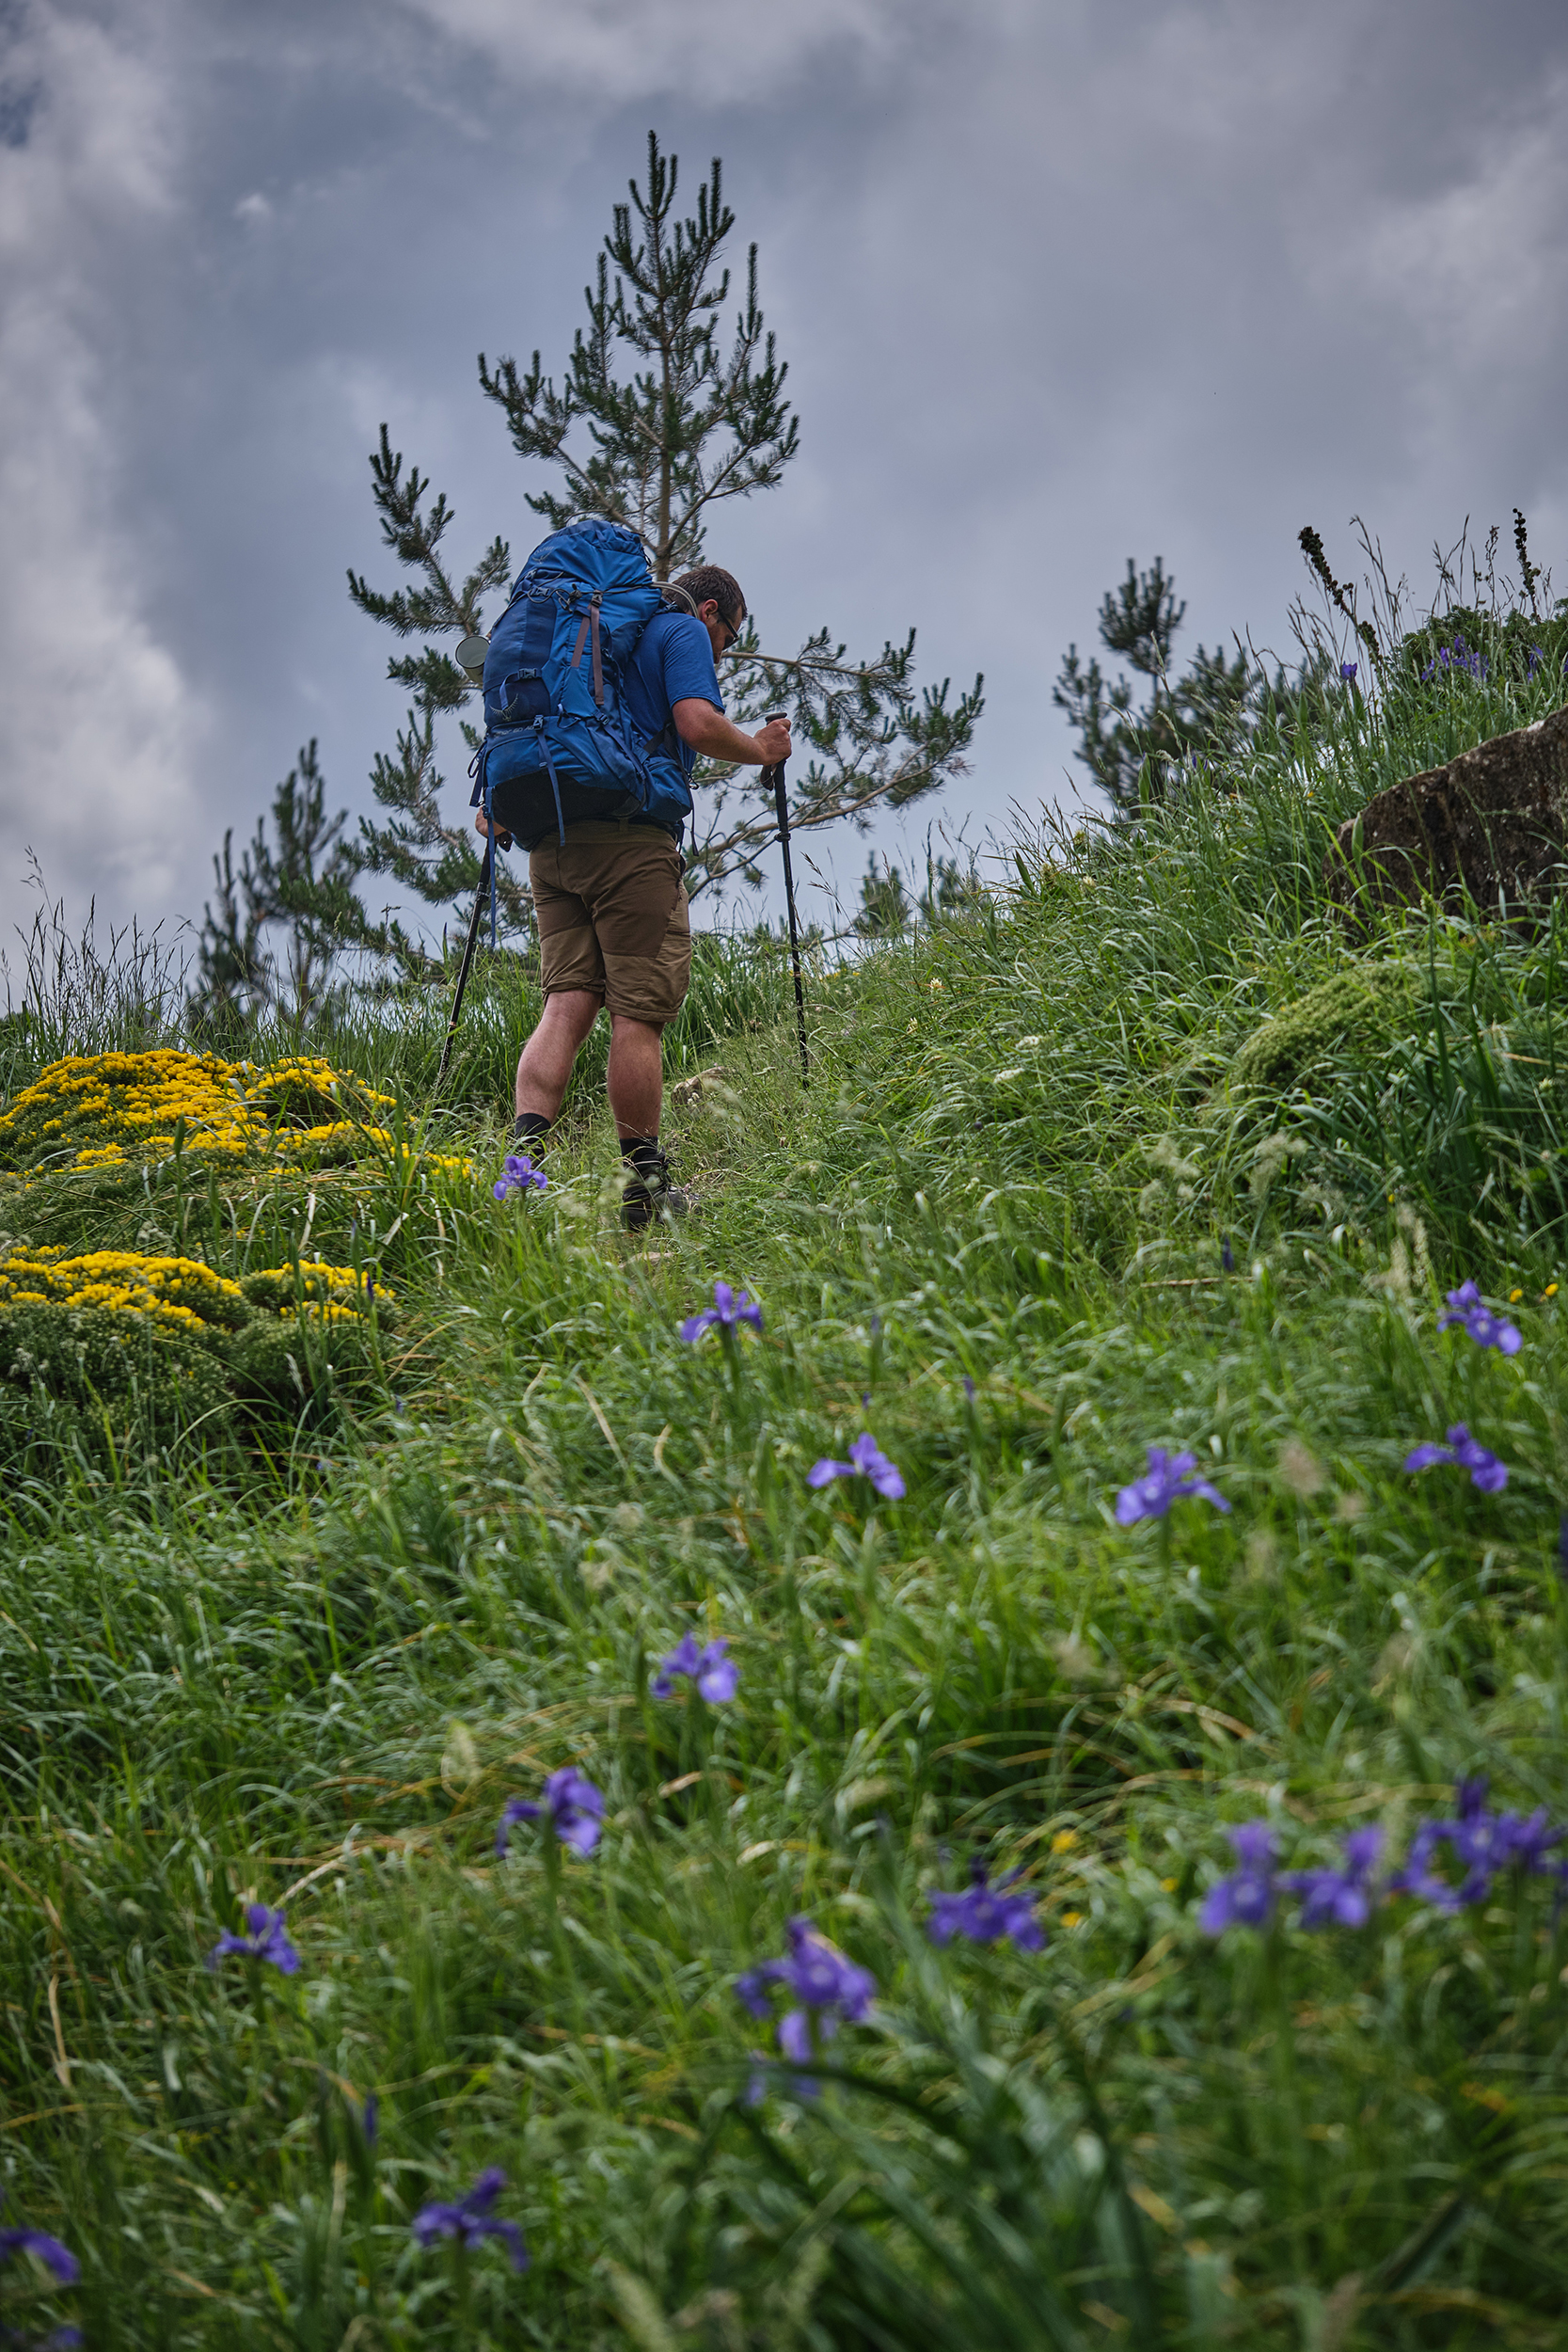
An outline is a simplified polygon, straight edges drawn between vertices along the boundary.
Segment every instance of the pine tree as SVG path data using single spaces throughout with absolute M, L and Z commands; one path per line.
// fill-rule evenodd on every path
M 872 855 L 860 883 L 861 903 L 850 928 L 856 935 L 868 938 L 885 938 L 901 932 L 907 928 L 912 911 L 899 867 Z
M 861 904 L 850 925 L 851 932 L 863 937 L 885 937 L 903 932 L 915 917 L 929 927 L 974 903 L 983 891 L 973 858 L 967 866 L 956 858 L 933 852 L 927 841 L 926 887 L 911 900 L 900 867 L 884 859 L 870 858 L 861 882 Z
M 231 861 L 232 830 L 226 830 L 221 854 L 213 858 L 219 911 L 214 914 L 211 900 L 205 903 L 198 948 L 198 985 L 189 997 L 189 1008 L 199 1028 L 220 1032 L 245 1028 L 270 1003 L 270 977 L 261 945 L 262 925 L 247 852 L 237 878 Z
M 927 883 L 917 901 L 922 919 L 929 926 L 942 917 L 974 906 L 983 897 L 983 888 L 973 854 L 966 865 L 945 855 L 931 856 L 928 851 Z
M 1172 678 L 1171 649 L 1186 610 L 1158 555 L 1151 569 L 1140 572 L 1130 558 L 1124 581 L 1101 599 L 1098 628 L 1102 644 L 1150 683 L 1148 701 L 1134 708 L 1132 681 L 1124 675 L 1108 681 L 1096 656 L 1084 667 L 1072 644 L 1063 662 L 1053 694 L 1079 737 L 1078 755 L 1107 796 L 1115 822 L 1133 822 L 1146 803 L 1166 798 L 1186 765 L 1225 756 L 1255 726 L 1266 703 L 1282 707 L 1291 698 L 1282 671 L 1271 684 L 1257 659 L 1239 644 L 1234 659 L 1200 644 L 1186 672 Z
M 675 216 L 678 166 L 650 133 L 646 183 L 617 206 L 560 389 L 535 353 L 526 373 L 510 358 L 478 359 L 481 390 L 502 409 L 516 453 L 558 468 L 560 487 L 528 495 L 528 503 L 554 528 L 580 516 L 604 515 L 642 533 L 660 580 L 701 561 L 712 510 L 725 501 L 776 486 L 798 446 L 798 426 L 784 393 L 786 373 L 758 304 L 756 246 L 748 253 L 745 295 L 728 343 L 721 327 L 731 278 L 720 257 L 734 224 L 717 159 L 691 217 Z M 442 550 L 452 512 L 412 465 L 406 475 L 385 425 L 371 469 L 384 541 L 417 584 L 387 596 L 351 570 L 350 594 L 361 610 L 423 647 L 388 664 L 413 699 L 393 756 L 378 755 L 371 782 L 388 820 L 361 826 L 364 863 L 436 906 L 461 901 L 474 887 L 480 865 L 469 818 L 448 824 L 440 811 L 436 723 L 468 701 L 473 683 L 434 639 L 483 632 L 483 601 L 510 580 L 511 551 L 498 537 L 459 583 Z M 951 700 L 949 681 L 917 693 L 912 678 L 914 634 L 857 663 L 824 627 L 792 658 L 767 655 L 750 624 L 726 673 L 726 703 L 742 725 L 775 708 L 790 712 L 799 755 L 791 772 L 792 825 L 809 831 L 847 818 L 863 830 L 877 805 L 905 806 L 961 771 L 982 707 L 981 684 Z M 775 817 L 757 771 L 702 762 L 696 834 L 687 847 L 689 892 L 738 876 L 756 885 Z M 527 892 L 499 860 L 501 916 L 515 931 L 528 924 Z M 462 722 L 470 750 L 480 730 Z
M 722 199 L 721 161 L 714 159 L 709 183 L 699 187 L 696 219 L 674 218 L 678 159 L 663 157 L 651 132 L 646 191 L 630 183 L 630 202 L 616 204 L 594 289 L 585 290 L 590 330 L 578 330 L 560 393 L 543 374 L 537 349 L 526 376 L 505 357 L 492 373 L 480 355 L 481 387 L 503 410 L 518 455 L 558 464 L 565 475 L 565 495 L 530 494 L 527 502 L 557 530 L 579 516 L 605 516 L 634 529 L 649 547 L 655 577 L 661 581 L 700 561 L 708 509 L 721 501 L 776 486 L 798 446 L 798 424 L 783 393 L 787 368 L 779 362 L 757 299 L 757 246 L 749 247 L 746 300 L 728 353 L 721 347 L 721 313 L 729 294 L 730 271 L 715 273 L 735 216 Z M 623 380 L 615 373 L 618 344 L 645 363 Z M 588 444 L 577 454 L 570 444 L 578 424 L 587 424 Z
M 235 873 L 230 828 L 214 863 L 217 904 L 206 903 L 198 950 L 198 984 L 189 1002 L 199 1023 L 214 1030 L 243 1029 L 272 1009 L 304 1025 L 329 1012 L 334 1000 L 333 970 L 344 954 L 357 948 L 407 964 L 420 962 L 420 952 L 396 923 L 372 924 L 354 886 L 365 862 L 357 850 L 341 839 L 347 810 L 328 817 L 316 741 L 313 738 L 275 792 L 272 810 L 277 847 L 269 844 L 263 817 Z M 268 939 L 283 926 L 280 948 Z

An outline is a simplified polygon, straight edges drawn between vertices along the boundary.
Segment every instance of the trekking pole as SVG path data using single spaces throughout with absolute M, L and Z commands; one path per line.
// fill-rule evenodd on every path
M 479 882 L 435 1086 L 439 1089 L 447 1073 L 464 996 L 469 975 L 483 911 L 488 896 L 497 838 L 487 835 Z M 502 834 L 499 837 L 499 847 L 510 848 L 510 835 Z
M 793 882 L 784 762 L 764 769 L 763 781 L 772 785 L 782 853 L 790 938 L 797 1015 L 797 1028 L 802 1077 L 802 1091 L 809 1088 L 809 1063 L 797 913 Z M 765 714 L 765 724 L 770 724 L 787 715 L 781 712 Z

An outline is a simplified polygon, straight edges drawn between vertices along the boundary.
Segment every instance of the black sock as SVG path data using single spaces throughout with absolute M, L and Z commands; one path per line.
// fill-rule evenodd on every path
M 549 1132 L 551 1121 L 542 1114 L 522 1113 L 515 1116 L 513 1131 L 513 1143 L 531 1150 L 543 1144 Z
M 623 1159 L 629 1164 L 644 1184 L 661 1178 L 662 1159 L 659 1149 L 657 1134 L 652 1136 L 622 1137 L 620 1147 Z

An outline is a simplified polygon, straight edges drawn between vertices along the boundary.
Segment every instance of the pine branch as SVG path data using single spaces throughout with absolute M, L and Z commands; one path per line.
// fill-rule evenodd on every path
M 1099 622 L 1101 637 L 1107 649 L 1124 657 L 1134 670 L 1155 680 L 1156 695 L 1168 672 L 1171 644 L 1186 611 L 1185 601 L 1177 606 L 1173 582 L 1164 574 L 1163 560 L 1157 555 L 1150 570 L 1139 575 L 1132 560 L 1128 559 L 1126 579 L 1114 594 L 1108 591 L 1101 603 Z
M 800 740 L 816 740 L 822 754 L 791 776 L 791 831 L 810 831 L 847 819 L 863 833 L 877 806 L 905 807 L 967 769 L 967 755 L 983 706 L 983 679 L 977 675 L 973 689 L 949 707 L 950 681 L 924 691 L 917 707 L 911 692 L 895 713 L 877 702 L 857 707 L 852 726 L 811 707 L 809 693 L 799 698 L 793 725 Z M 700 798 L 688 861 L 687 888 L 691 897 L 737 874 L 753 886 L 762 879 L 756 857 L 777 835 L 771 788 L 762 785 L 760 771 L 705 763 L 697 784 L 712 787 Z M 907 666 L 910 647 L 892 658 Z
M 450 711 L 460 707 L 474 691 L 473 681 L 450 655 L 427 645 L 417 655 L 388 660 L 388 677 L 414 693 L 417 707 L 423 712 Z
M 274 967 L 261 946 L 261 926 L 249 882 L 248 858 L 243 861 L 240 876 L 235 875 L 231 856 L 232 828 L 225 832 L 221 854 L 213 857 L 218 913 L 207 901 L 198 945 L 197 984 L 189 998 L 190 1009 L 201 1025 L 221 1030 L 245 1027 L 272 1001 Z
M 468 632 L 480 627 L 478 598 L 492 588 L 504 584 L 509 574 L 509 550 L 498 535 L 460 589 L 454 587 L 436 551 L 454 516 L 442 494 L 427 515 L 421 505 L 430 482 L 412 465 L 405 479 L 403 475 L 403 453 L 391 452 L 388 426 L 382 423 L 378 451 L 371 456 L 373 501 L 380 517 L 383 540 L 401 563 L 424 574 L 424 585 L 382 595 L 350 568 L 348 577 L 351 598 L 365 612 L 405 635 L 420 630 Z
M 385 825 L 361 818 L 358 853 L 366 869 L 386 875 L 430 905 L 450 909 L 466 921 L 480 877 L 482 856 L 471 822 L 447 823 L 441 816 L 439 795 L 443 780 L 436 766 L 433 714 L 411 709 L 396 739 L 396 757 L 376 755 L 371 779 L 375 801 L 391 814 Z M 514 876 L 503 859 L 497 866 L 498 928 L 528 940 L 533 931 L 531 896 Z

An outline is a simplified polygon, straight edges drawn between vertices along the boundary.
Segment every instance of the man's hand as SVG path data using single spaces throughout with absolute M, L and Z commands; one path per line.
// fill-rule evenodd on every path
M 707 757 L 736 764 L 769 766 L 786 762 L 792 754 L 788 719 L 774 720 L 752 737 L 735 725 L 714 705 L 701 698 L 686 698 L 674 703 L 673 713 L 677 733 L 694 751 Z
M 476 831 L 487 837 L 492 830 L 491 822 L 484 810 L 481 808 L 475 812 L 474 822 Z M 509 850 L 513 845 L 511 834 L 499 827 L 495 827 L 497 845 L 503 851 Z
M 781 716 L 771 720 L 759 730 L 755 739 L 765 766 L 778 766 L 788 761 L 792 749 L 789 719 Z

